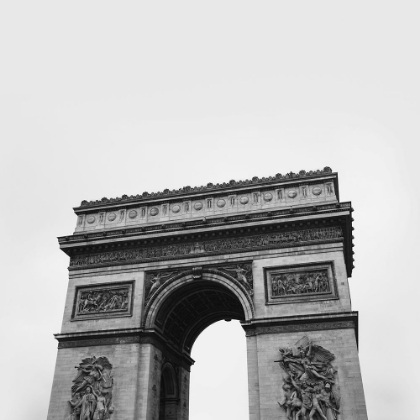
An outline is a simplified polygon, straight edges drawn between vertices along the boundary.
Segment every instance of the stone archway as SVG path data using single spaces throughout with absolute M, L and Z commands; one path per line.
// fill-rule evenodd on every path
M 174 346 L 181 352 L 191 353 L 192 345 L 201 332 L 210 325 L 218 321 L 226 319 L 235 319 L 241 321 L 251 320 L 254 312 L 252 301 L 245 287 L 233 277 L 223 273 L 218 272 L 214 269 L 200 269 L 200 274 L 192 272 L 181 277 L 177 276 L 160 287 L 150 299 L 145 309 L 144 324 L 146 330 L 152 329 L 159 332 Z
M 187 408 L 185 402 L 189 400 L 189 374 L 190 366 L 185 366 L 185 362 L 194 362 L 189 357 L 194 343 L 202 331 L 212 324 L 221 320 L 230 320 L 234 319 L 243 322 L 252 319 L 254 310 L 248 288 L 233 276 L 225 273 L 216 267 L 197 267 L 174 274 L 156 290 L 152 292 L 145 307 L 144 318 L 144 328 L 146 332 L 155 337 L 161 337 L 160 341 L 155 341 L 155 346 L 159 350 L 157 358 L 162 361 L 160 394 L 159 399 L 159 420 L 184 419 Z M 184 394 L 177 397 L 169 391 L 171 389 L 181 389 Z M 172 383 L 177 383 L 175 388 Z
M 56 335 L 59 346 L 48 420 L 77 417 L 81 399 L 105 398 L 109 420 L 165 419 L 188 420 L 190 366 L 194 363 L 190 356 L 194 341 L 207 326 L 222 319 L 239 319 L 246 333 L 249 407 L 250 420 L 285 419 L 288 414 L 284 404 L 278 404 L 292 388 L 296 395 L 303 395 L 301 383 L 290 381 L 291 367 L 304 363 L 297 359 L 297 344 L 314 363 L 316 355 L 307 349 L 321 349 L 332 364 L 324 373 L 318 366 L 298 378 L 312 378 L 344 419 L 366 420 L 366 412 L 357 351 L 358 313 L 352 312 L 348 280 L 353 270 L 352 203 L 339 201 L 338 174 L 327 167 L 322 170 L 287 174 L 264 178 L 191 188 L 88 202 L 75 209 L 77 220 L 74 234 L 59 238 L 60 247 L 70 257 L 68 290 L 61 332 Z M 341 406 L 331 401 L 331 382 L 341 386 Z M 95 385 L 97 396 L 93 397 L 86 390 L 88 383 Z M 78 377 L 74 380 L 74 366 L 78 366 Z

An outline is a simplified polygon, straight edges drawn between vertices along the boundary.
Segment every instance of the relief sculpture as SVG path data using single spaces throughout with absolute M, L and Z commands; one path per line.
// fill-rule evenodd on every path
M 181 258 L 186 255 L 210 253 L 219 254 L 223 254 L 230 251 L 243 251 L 249 249 L 259 249 L 269 247 L 288 246 L 292 244 L 297 244 L 305 242 L 325 240 L 332 240 L 344 237 L 341 227 L 324 227 L 326 228 L 311 229 L 296 231 L 278 233 L 212 240 L 199 243 L 192 243 L 158 246 L 153 246 L 128 250 L 104 252 L 90 255 L 77 255 L 72 257 L 70 263 L 71 267 L 134 261 L 141 261 L 151 259 L 157 259 L 169 257 L 176 257 Z
M 98 357 L 93 356 L 85 359 L 76 367 L 78 372 L 71 389 L 72 397 L 69 401 L 71 412 L 68 420 L 105 420 L 110 419 L 111 415 L 114 411 L 112 404 L 113 378 L 112 375 L 112 366 L 106 357 L 102 356 Z
M 209 271 L 220 274 L 227 274 L 243 285 L 249 295 L 253 296 L 253 284 L 252 263 L 237 263 L 237 264 L 203 267 L 196 267 L 186 269 L 184 268 L 168 272 L 162 271 L 150 272 L 146 274 L 146 301 L 149 301 L 152 296 L 166 284 L 175 277 L 179 278 L 180 276 L 192 274 L 194 279 L 201 279 L 204 271 Z
M 88 319 L 106 317 L 110 317 L 127 316 L 131 315 L 131 305 L 133 286 L 133 282 L 122 282 L 118 283 L 84 286 L 77 287 L 73 309 L 73 318 L 78 319 Z
M 128 309 L 128 305 L 129 293 L 128 288 L 123 288 L 119 289 L 91 290 L 89 291 L 81 292 L 79 300 L 77 313 L 80 314 L 96 313 L 117 311 L 126 310 Z
M 251 296 L 253 295 L 253 286 L 252 265 L 250 264 L 238 264 L 234 266 L 229 266 L 217 267 L 218 271 L 224 272 L 236 278 L 239 282 L 243 284 Z
M 272 275 L 271 280 L 272 297 L 282 297 L 292 295 L 320 293 L 327 293 L 331 292 L 327 270 L 323 271 L 291 273 Z
M 340 395 L 336 375 L 337 371 L 330 363 L 336 358 L 333 354 L 324 348 L 314 343 L 305 335 L 291 348 L 279 348 L 280 356 L 277 361 L 286 374 L 283 380 L 283 400 L 277 404 L 285 411 L 288 420 L 297 420 L 301 419 L 308 420 L 336 420 L 339 413 L 340 403 Z
M 152 295 L 168 280 L 176 273 L 172 272 L 155 272 L 153 273 L 148 273 L 146 277 L 148 281 L 147 284 L 151 285 L 146 294 L 146 300 L 149 300 Z

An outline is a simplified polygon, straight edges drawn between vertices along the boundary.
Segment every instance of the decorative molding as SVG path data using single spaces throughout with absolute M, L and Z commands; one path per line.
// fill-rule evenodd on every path
M 152 193 L 144 192 L 140 195 L 130 196 L 126 195 L 116 198 L 107 198 L 105 197 L 100 200 L 89 201 L 83 200 L 81 203 L 80 207 L 83 208 L 107 204 L 116 204 L 148 199 L 166 198 L 170 196 L 174 196 L 197 192 L 205 192 L 221 190 L 228 188 L 249 186 L 284 180 L 302 179 L 317 176 L 327 175 L 332 173 L 332 169 L 326 166 L 323 170 L 308 171 L 302 170 L 297 173 L 291 172 L 284 175 L 280 174 L 273 176 L 260 178 L 255 176 L 252 180 L 238 181 L 232 180 L 227 183 L 217 184 L 208 183 L 206 186 L 192 187 L 188 186 L 175 190 L 166 189 L 162 192 Z
M 126 263 L 134 263 L 152 260 L 184 258 L 194 256 L 200 256 L 231 253 L 236 252 L 244 252 L 248 250 L 278 248 L 300 245 L 306 243 L 343 239 L 343 232 L 340 226 L 311 229 L 267 234 L 241 237 L 217 239 L 217 240 L 160 246 L 152 246 L 122 251 L 112 251 L 86 255 L 76 255 L 71 257 L 70 264 L 70 268 L 91 266 L 112 265 L 118 265 Z
M 133 295 L 134 281 L 126 282 L 109 283 L 85 286 L 76 286 L 72 315 L 72 320 L 83 320 L 112 317 L 131 316 L 132 314 Z
M 188 355 L 181 353 L 175 348 L 169 344 L 167 340 L 155 331 L 145 330 L 137 328 L 133 329 L 94 331 L 80 333 L 62 334 L 56 334 L 55 337 L 59 342 L 58 349 L 62 349 L 101 346 L 109 346 L 129 344 L 141 344 L 139 345 L 151 344 L 173 360 L 180 364 L 188 370 L 194 362 Z
M 279 219 L 288 219 L 293 213 L 293 216 L 306 216 L 314 214 L 329 214 L 340 212 L 346 210 L 353 212 L 351 202 L 333 203 L 325 203 L 316 202 L 309 206 L 278 209 L 269 209 L 268 211 L 248 213 L 221 215 L 217 217 L 196 220 L 180 220 L 154 224 L 150 224 L 139 227 L 125 226 L 119 229 L 115 229 L 106 231 L 89 231 L 58 237 L 59 244 L 68 244 L 81 241 L 86 243 L 86 240 L 96 240 L 105 238 L 126 238 L 132 235 L 146 235 L 161 230 L 166 232 L 192 229 L 206 225 L 206 227 L 213 226 L 220 226 L 237 224 L 245 222 Z M 146 211 L 143 206 L 142 210 Z
M 78 339 L 66 341 L 60 341 L 58 345 L 58 349 L 81 347 L 101 346 L 114 345 L 140 343 L 140 337 L 138 336 L 116 337 L 97 338 L 83 339 Z
M 334 322 L 326 322 L 310 323 L 296 324 L 284 325 L 262 326 L 257 326 L 253 328 L 246 329 L 246 336 L 248 337 L 260 335 L 265 334 L 275 334 L 282 333 L 299 332 L 316 331 L 323 330 L 344 329 L 355 328 L 355 324 L 354 321 L 338 321 Z
M 293 303 L 307 301 L 314 301 L 338 299 L 338 293 L 334 265 L 333 260 L 320 263 L 304 264 L 287 266 L 264 268 L 266 304 L 274 304 Z

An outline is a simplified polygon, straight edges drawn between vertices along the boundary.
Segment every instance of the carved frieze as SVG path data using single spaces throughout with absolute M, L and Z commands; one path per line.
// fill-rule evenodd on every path
M 222 274 L 226 279 L 226 275 L 240 283 L 245 289 L 249 296 L 253 296 L 253 286 L 252 263 L 244 263 L 239 263 L 207 266 L 177 269 L 168 271 L 155 271 L 146 273 L 145 291 L 146 301 L 147 303 L 157 291 L 164 287 L 171 281 L 187 275 L 192 274 L 193 278 L 198 279 L 202 277 L 203 272 L 207 272 L 215 274 Z
M 337 299 L 337 293 L 336 282 L 333 264 L 332 262 L 327 262 L 323 263 L 295 266 L 285 266 L 266 269 L 265 274 L 266 299 L 268 304 L 272 304 L 293 302 L 309 300 L 314 300 Z
M 191 256 L 210 254 L 223 254 L 256 249 L 278 248 L 317 241 L 325 241 L 343 238 L 343 233 L 341 227 L 324 227 L 322 228 L 283 232 L 250 236 L 221 239 L 199 242 L 159 246 L 152 246 L 122 251 L 114 251 L 104 252 L 87 255 L 77 255 L 72 257 L 70 263 L 70 267 L 79 267 L 96 265 L 111 264 L 117 265 L 122 263 L 137 262 L 152 260 L 183 258 Z
M 335 359 L 335 355 L 321 346 L 314 343 L 305 335 L 292 348 L 280 348 L 278 362 L 286 375 L 283 379 L 283 400 L 277 403 L 285 412 L 289 420 L 302 418 L 332 420 L 337 419 L 340 407 L 340 392 L 337 377 L 337 371 L 332 364 Z
M 71 399 L 69 401 L 71 412 L 69 419 L 72 420 L 88 420 L 86 419 L 105 420 L 110 419 L 114 409 L 112 402 L 113 383 L 112 366 L 108 359 L 103 356 L 97 357 L 93 356 L 88 358 L 83 359 L 79 366 L 76 366 L 77 372 L 76 378 L 73 380 L 73 384 L 71 388 Z
M 123 316 L 130 316 L 132 309 L 133 282 L 119 282 L 121 283 L 105 284 L 90 286 L 80 286 L 76 288 L 75 301 L 74 300 L 72 319 L 77 320 L 108 317 Z

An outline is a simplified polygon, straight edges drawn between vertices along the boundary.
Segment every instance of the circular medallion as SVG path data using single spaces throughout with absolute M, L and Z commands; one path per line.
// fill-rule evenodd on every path
M 116 219 L 116 214 L 114 213 L 110 213 L 108 216 L 108 221 L 112 222 L 113 221 Z
M 86 220 L 87 220 L 87 223 L 91 224 L 95 222 L 96 219 L 95 218 L 93 215 L 89 215 L 91 216 L 88 216 Z
M 158 215 L 159 211 L 160 210 L 156 207 L 152 207 L 154 208 L 151 208 L 150 213 L 151 216 L 155 216 Z
M 226 203 L 227 202 L 223 199 L 219 199 L 217 202 L 217 206 L 220 208 L 224 207 Z
M 197 211 L 202 209 L 203 208 L 203 204 L 200 202 L 196 202 L 194 205 L 194 209 L 197 210 Z
M 322 193 L 322 189 L 319 187 L 315 187 L 312 189 L 312 193 L 316 196 L 320 195 Z
M 180 210 L 180 206 L 178 205 L 174 205 L 172 208 L 172 212 L 174 213 L 178 213 Z
M 296 190 L 292 190 L 288 192 L 288 197 L 292 198 L 292 199 L 296 197 L 297 196 L 297 192 Z
M 271 193 L 265 193 L 264 196 L 263 195 L 265 201 L 268 202 L 272 200 L 273 196 Z
M 131 210 L 128 215 L 129 215 L 129 218 L 132 219 L 136 218 L 138 214 L 136 210 Z
M 244 205 L 248 203 L 249 199 L 247 196 L 244 196 L 240 198 L 240 203 Z

